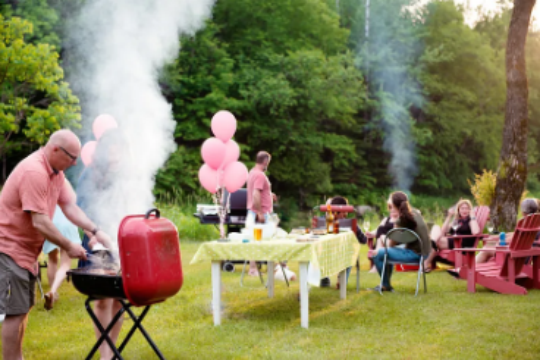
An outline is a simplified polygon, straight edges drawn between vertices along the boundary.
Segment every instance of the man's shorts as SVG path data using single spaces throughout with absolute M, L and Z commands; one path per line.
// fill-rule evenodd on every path
M 15 315 L 27 314 L 35 303 L 35 293 L 36 277 L 29 271 L 18 266 L 11 257 L 0 252 L 0 314 Z

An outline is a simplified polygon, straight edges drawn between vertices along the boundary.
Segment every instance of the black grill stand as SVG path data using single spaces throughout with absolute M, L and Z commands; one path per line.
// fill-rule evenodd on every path
M 112 360 L 123 360 L 121 353 L 133 335 L 136 329 L 139 329 L 156 354 L 161 360 L 165 360 L 164 356 L 157 347 L 144 328 L 141 324 L 146 315 L 150 309 L 150 305 L 147 305 L 139 316 L 135 315 L 133 311 L 131 310 L 132 304 L 121 299 L 117 300 L 121 303 L 122 307 L 114 317 L 109 325 L 104 329 L 95 314 L 90 305 L 92 301 L 99 300 L 94 298 L 90 297 L 85 301 L 86 310 L 101 334 L 100 337 L 86 358 L 88 360 L 90 360 L 96 352 L 103 341 L 106 341 L 110 348 L 111 348 L 115 355 Z M 128 313 L 134 323 L 126 337 L 122 342 L 119 348 L 117 348 L 108 335 L 114 326 L 124 313 L 124 311 Z

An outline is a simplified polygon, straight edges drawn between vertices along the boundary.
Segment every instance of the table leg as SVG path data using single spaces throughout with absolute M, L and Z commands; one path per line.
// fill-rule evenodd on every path
M 212 289 L 213 291 L 212 306 L 214 321 L 214 325 L 217 326 L 221 324 L 221 266 L 221 261 L 212 261 L 211 269 L 212 279 Z
M 267 282 L 268 296 L 269 298 L 273 298 L 274 294 L 274 262 L 272 261 L 267 261 Z
M 300 295 L 301 317 L 301 327 L 305 328 L 309 328 L 309 303 L 308 284 L 307 280 L 308 270 L 308 262 L 299 262 L 300 282 Z
M 340 292 L 340 298 L 342 299 L 346 299 L 346 292 L 347 288 L 346 279 L 346 271 L 345 269 L 339 273 Z

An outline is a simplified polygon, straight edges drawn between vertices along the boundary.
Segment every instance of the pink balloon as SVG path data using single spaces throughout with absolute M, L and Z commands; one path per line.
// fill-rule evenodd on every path
M 82 148 L 80 156 L 85 166 L 89 166 L 92 162 L 97 143 L 96 141 L 88 141 Z
M 233 114 L 228 111 L 222 110 L 214 115 L 211 121 L 211 127 L 212 131 L 216 138 L 220 139 L 221 141 L 225 143 L 229 141 L 235 133 L 237 124 L 235 123 L 237 122 Z
M 216 193 L 218 186 L 218 172 L 210 167 L 209 165 L 203 164 L 199 171 L 199 180 L 202 186 L 208 191 L 213 194 Z
M 220 169 L 224 169 L 230 164 L 238 160 L 240 155 L 240 149 L 237 143 L 233 140 L 229 140 L 229 141 L 225 143 L 226 147 L 225 157 L 220 167 Z
M 248 168 L 242 163 L 237 161 L 228 165 L 224 173 L 224 184 L 228 192 L 233 193 L 240 189 L 247 181 L 248 173 Z
M 94 136 L 98 141 L 103 134 L 104 132 L 112 128 L 116 128 L 119 126 L 118 125 L 115 119 L 110 115 L 106 114 L 102 114 L 97 117 L 94 121 L 92 127 Z
M 226 155 L 226 146 L 223 142 L 216 138 L 208 138 L 203 144 L 201 150 L 201 154 L 203 159 L 205 163 L 215 170 L 219 169 Z

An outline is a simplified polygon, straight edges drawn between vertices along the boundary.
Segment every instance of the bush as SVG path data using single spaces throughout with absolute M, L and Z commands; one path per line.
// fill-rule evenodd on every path
M 475 199 L 476 203 L 480 206 L 490 206 L 494 198 L 495 193 L 496 181 L 496 174 L 491 171 L 483 170 L 483 173 L 480 175 L 475 173 L 475 179 L 473 183 L 469 179 L 468 182 L 470 186 L 471 192 Z

